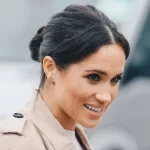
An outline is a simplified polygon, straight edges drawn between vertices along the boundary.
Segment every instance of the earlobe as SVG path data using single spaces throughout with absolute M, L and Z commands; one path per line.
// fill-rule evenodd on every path
M 51 83 L 55 83 L 54 80 L 54 78 L 53 77 L 50 77 L 46 79 Z

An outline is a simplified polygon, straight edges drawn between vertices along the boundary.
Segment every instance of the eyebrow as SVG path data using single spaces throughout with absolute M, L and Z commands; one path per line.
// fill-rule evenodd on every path
M 93 70 L 85 70 L 85 72 L 94 72 L 107 76 L 109 75 L 104 71 L 95 69 Z M 122 76 L 123 75 L 123 71 L 122 73 L 116 74 L 116 76 Z

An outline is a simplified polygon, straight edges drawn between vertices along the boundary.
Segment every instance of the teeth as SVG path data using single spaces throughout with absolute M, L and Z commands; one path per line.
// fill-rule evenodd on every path
M 96 108 L 91 106 L 87 104 L 84 105 L 84 106 L 89 109 L 96 112 L 101 112 L 102 110 L 102 108 Z

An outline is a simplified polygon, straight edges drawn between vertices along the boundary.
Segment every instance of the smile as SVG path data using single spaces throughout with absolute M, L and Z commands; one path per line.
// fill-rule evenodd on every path
M 95 112 L 99 113 L 103 111 L 103 108 L 96 108 L 87 104 L 84 104 L 85 107 L 90 110 Z

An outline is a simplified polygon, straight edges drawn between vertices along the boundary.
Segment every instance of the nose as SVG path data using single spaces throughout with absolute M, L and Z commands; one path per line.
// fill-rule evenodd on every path
M 111 95 L 108 93 L 105 93 L 101 94 L 96 94 L 95 97 L 98 101 L 99 99 L 100 104 L 105 104 L 106 105 L 110 103 L 111 103 Z

